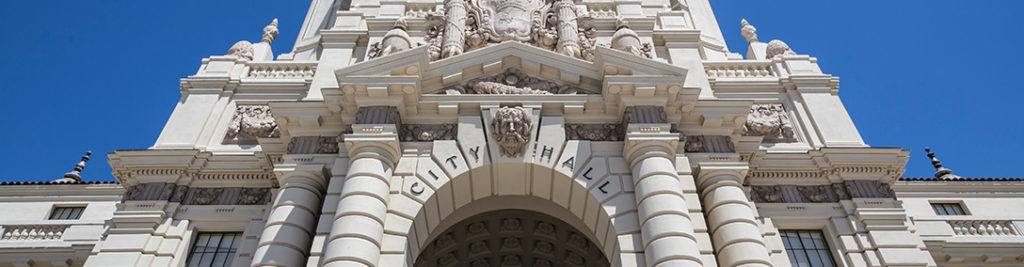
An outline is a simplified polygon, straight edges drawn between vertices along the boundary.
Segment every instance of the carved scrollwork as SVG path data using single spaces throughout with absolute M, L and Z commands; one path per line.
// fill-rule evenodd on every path
M 287 149 L 287 153 L 292 154 L 331 154 L 338 153 L 338 143 L 343 142 L 343 136 L 300 136 L 298 137 L 293 137 L 289 143 Z
M 240 198 L 238 202 L 242 205 L 247 205 L 262 204 L 266 202 L 265 200 L 267 197 L 269 192 L 269 188 L 242 188 L 240 192 Z
M 782 191 L 781 186 L 776 185 L 774 186 L 752 186 L 751 191 L 751 198 L 758 202 L 783 202 L 783 195 Z
M 403 141 L 418 141 L 422 142 L 440 140 L 455 140 L 457 132 L 457 124 L 451 123 L 447 123 L 443 124 L 405 124 L 401 126 L 400 135 Z
M 251 144 L 255 144 L 258 137 L 275 137 L 279 135 L 278 128 L 268 105 L 239 105 L 237 106 L 227 130 L 224 143 Z
M 746 120 L 744 127 L 745 132 L 744 135 L 757 135 L 764 136 L 766 142 L 795 142 L 795 135 L 793 126 L 782 104 L 754 104 L 751 108 Z
M 243 40 L 237 42 L 228 49 L 227 55 L 236 57 L 240 59 L 253 60 L 254 56 L 254 51 L 252 42 L 247 41 Z
M 526 95 L 574 94 L 578 92 L 578 88 L 566 85 L 560 85 L 554 82 L 537 79 L 527 75 L 517 68 L 509 68 L 502 72 L 493 76 L 480 78 L 472 80 L 464 84 L 451 87 L 445 89 L 445 93 L 449 95 L 474 94 Z
M 587 124 L 569 123 L 565 125 L 566 136 L 568 140 L 610 141 L 618 141 L 623 140 L 624 132 L 622 124 L 615 123 L 593 124 Z
M 809 186 L 801 186 L 797 187 L 798 191 L 802 197 L 806 202 L 827 202 L 831 200 L 831 196 L 829 192 L 831 188 L 830 185 L 813 185 Z
M 491 133 L 499 147 L 502 155 L 508 157 L 516 157 L 520 156 L 524 153 L 524 149 L 531 139 L 532 133 L 532 119 L 530 110 L 523 107 L 502 107 L 498 109 L 491 122 Z
M 208 205 L 214 203 L 224 190 L 223 188 L 196 188 L 192 201 L 194 204 L 203 205 Z

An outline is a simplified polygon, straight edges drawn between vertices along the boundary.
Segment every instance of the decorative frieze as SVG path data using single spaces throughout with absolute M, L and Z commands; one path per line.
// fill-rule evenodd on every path
M 341 136 L 300 136 L 298 137 L 293 137 L 289 142 L 287 149 L 287 154 L 333 154 L 338 153 L 338 144 L 343 141 Z
M 449 95 L 474 94 L 522 95 L 540 95 L 563 94 L 575 94 L 581 89 L 567 85 L 560 85 L 554 82 L 539 79 L 531 77 L 524 73 L 519 68 L 509 68 L 502 72 L 493 76 L 474 79 L 466 83 L 446 88 L 445 93 Z
M 704 135 L 695 135 L 693 136 L 686 136 L 684 150 L 688 153 L 734 153 L 735 149 L 730 137 L 728 136 Z
M 796 142 L 793 126 L 782 104 L 754 104 L 751 108 L 746 120 L 744 127 L 744 135 L 753 136 L 764 136 L 764 141 L 777 143 L 780 142 Z
M 233 115 L 225 136 L 224 143 L 245 144 L 257 144 L 257 137 L 275 137 L 279 135 L 278 128 L 268 105 L 238 105 Z
M 627 125 L 631 123 L 668 123 L 667 116 L 663 106 L 641 105 L 637 106 L 629 106 L 625 108 L 622 123 Z
M 524 153 L 524 149 L 532 137 L 532 128 L 533 124 L 530 110 L 520 106 L 515 107 L 502 107 L 498 109 L 491 123 L 491 134 L 500 149 L 501 154 L 508 157 L 518 157 Z
M 894 198 L 895 196 L 888 184 L 873 180 L 852 180 L 840 183 L 836 183 L 820 185 L 754 185 L 749 187 L 751 188 L 750 195 L 751 199 L 757 202 L 780 203 L 808 203 L 837 202 L 841 200 L 849 200 L 855 198 Z
M 269 203 L 271 196 L 270 188 L 217 187 L 219 188 L 205 187 L 191 187 L 183 185 L 177 185 L 173 183 L 145 183 L 127 187 L 123 201 L 160 201 L 179 202 L 185 205 L 261 205 Z
M 399 133 L 402 141 L 416 141 L 423 142 L 439 140 L 455 140 L 457 133 L 457 124 L 453 123 L 446 123 L 442 124 L 406 124 L 401 126 Z
M 396 106 L 365 106 L 359 108 L 356 115 L 356 124 L 401 124 L 401 118 Z
M 568 140 L 608 141 L 620 141 L 624 139 L 624 128 L 622 124 L 616 123 L 589 124 L 573 123 L 566 123 L 565 128 L 566 136 Z

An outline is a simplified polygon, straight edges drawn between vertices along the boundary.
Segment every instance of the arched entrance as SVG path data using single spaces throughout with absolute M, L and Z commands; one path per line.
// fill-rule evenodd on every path
M 533 211 L 514 209 L 507 209 L 481 213 L 462 220 L 447 229 L 432 241 L 421 252 L 413 266 L 420 267 L 437 266 L 441 267 L 454 266 L 512 266 L 535 267 L 558 266 L 609 266 L 607 259 L 599 247 L 578 230 L 561 220 L 551 216 Z

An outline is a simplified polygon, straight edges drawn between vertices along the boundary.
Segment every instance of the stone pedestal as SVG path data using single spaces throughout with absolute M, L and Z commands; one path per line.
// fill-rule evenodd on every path
M 281 188 L 274 202 L 254 255 L 252 266 L 301 266 L 305 265 L 307 254 L 310 250 L 311 239 L 315 229 L 317 212 L 320 208 L 325 184 L 322 165 L 318 165 L 300 166 L 280 177 Z
M 627 130 L 624 155 L 630 164 L 633 176 L 638 215 L 641 226 L 641 231 L 646 263 L 650 266 L 703 266 L 691 220 L 674 163 L 675 152 L 679 139 L 678 133 L 669 133 L 669 124 L 630 124 Z
M 767 247 L 757 223 L 752 205 L 748 200 L 742 186 L 743 180 L 748 169 L 746 163 L 732 162 L 721 163 L 713 162 L 702 162 L 700 166 L 697 182 L 707 211 L 707 221 L 718 260 L 720 266 L 772 266 Z

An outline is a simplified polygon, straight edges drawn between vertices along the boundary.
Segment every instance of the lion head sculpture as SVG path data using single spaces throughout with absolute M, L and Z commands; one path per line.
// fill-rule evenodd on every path
M 517 157 L 523 155 L 523 149 L 530 141 L 532 130 L 532 124 L 530 110 L 523 107 L 503 107 L 498 109 L 491 123 L 492 135 L 499 147 L 502 155 L 508 157 Z

